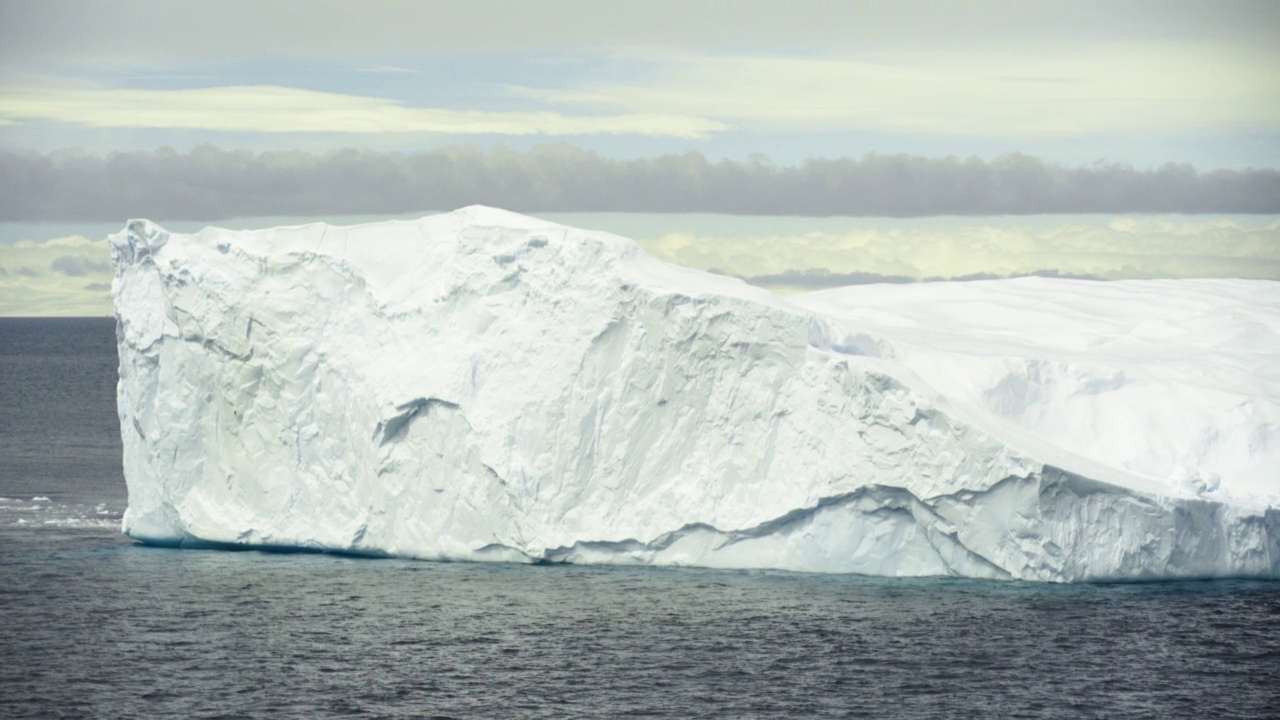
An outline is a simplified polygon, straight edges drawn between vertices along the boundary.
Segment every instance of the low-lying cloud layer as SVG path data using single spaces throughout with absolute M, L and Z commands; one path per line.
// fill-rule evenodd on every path
M 109 292 L 112 275 L 109 250 L 105 239 L 92 240 L 81 236 L 73 236 L 38 242 L 28 240 L 0 246 L 0 316 L 105 316 L 113 313 Z
M 910 228 L 894 230 L 856 229 L 845 232 L 819 232 L 788 236 L 720 237 L 674 233 L 640 241 L 648 252 L 670 262 L 735 276 L 778 291 L 793 292 L 872 282 L 905 282 L 947 279 L 967 280 L 1035 275 L 1113 280 L 1167 277 L 1232 277 L 1280 280 L 1280 221 L 1249 226 L 1230 219 L 1186 219 L 1118 217 L 1100 221 L 1088 219 L 1045 227 L 960 222 L 951 227 Z
M 186 154 L 168 150 L 90 155 L 75 150 L 50 153 L 0 151 L 0 221 L 116 221 L 135 216 L 161 220 L 212 221 L 231 217 L 387 214 L 451 209 L 479 202 L 522 212 L 706 212 L 736 214 L 818 216 L 911 216 L 1069 213 L 1280 213 L 1280 171 L 1269 169 L 1199 171 L 1189 165 L 1171 164 L 1150 170 L 1100 163 L 1085 167 L 1063 167 L 1021 154 L 1006 155 L 992 160 L 886 155 L 810 160 L 795 166 L 777 167 L 764 160 L 712 162 L 699 153 L 624 160 L 611 159 L 564 144 L 550 144 L 525 153 L 453 147 L 417 154 L 346 150 L 317 155 L 296 151 L 254 153 L 201 146 Z
M 715 236 L 681 231 L 687 216 L 664 216 L 672 230 L 637 239 L 648 252 L 664 260 L 747 279 L 752 283 L 785 293 L 872 282 L 908 282 L 937 279 L 973 279 L 1033 275 L 1111 279 L 1169 277 L 1234 277 L 1280 279 L 1280 220 L 1249 222 L 1225 218 L 1185 219 L 1119 217 L 1048 223 L 975 218 L 971 221 L 905 221 L 894 228 L 849 225 L 848 231 L 804 232 L 802 218 L 784 222 L 797 228 L 793 234 Z M 0 315 L 111 315 L 109 250 L 105 241 L 76 236 L 39 242 L 27 241 L 0 245 Z M 580 223 L 609 230 L 596 219 Z

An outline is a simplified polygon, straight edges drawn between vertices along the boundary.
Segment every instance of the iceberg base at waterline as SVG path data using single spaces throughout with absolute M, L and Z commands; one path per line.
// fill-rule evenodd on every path
M 1280 306 L 1280 283 L 1241 280 L 1092 282 L 1049 278 L 846 288 L 783 298 L 740 281 L 659 262 L 625 239 L 479 206 L 413 221 L 172 234 L 144 220 L 111 237 L 120 358 L 118 397 L 129 505 L 122 524 L 128 536 L 156 544 L 292 548 L 431 559 L 645 564 L 1060 581 L 1280 576 Z

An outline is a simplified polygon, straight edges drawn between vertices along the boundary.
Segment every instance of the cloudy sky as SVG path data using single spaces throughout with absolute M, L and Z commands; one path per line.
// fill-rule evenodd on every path
M 0 0 L 0 314 L 109 312 L 101 234 L 136 215 L 178 227 L 208 223 L 254 226 L 253 218 L 338 218 L 418 214 L 479 202 L 576 220 L 637 236 L 665 257 L 794 288 L 880 276 L 910 279 L 1045 271 L 1106 277 L 1193 274 L 1278 275 L 1280 234 L 1280 2 L 783 2 L 773 3 L 477 0 L 421 2 Z M 950 264 L 932 266 L 909 253 L 965 237 Z M 1057 250 L 1018 259 L 1015 235 Z M 790 217 L 788 222 L 733 223 L 731 215 Z

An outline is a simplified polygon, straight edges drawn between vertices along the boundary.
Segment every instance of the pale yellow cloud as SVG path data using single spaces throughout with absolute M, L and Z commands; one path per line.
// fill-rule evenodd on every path
M 749 278 L 785 292 L 829 284 L 819 276 L 799 278 L 807 274 L 899 276 L 915 280 L 983 275 L 1014 276 L 1045 271 L 1110 279 L 1169 277 L 1228 277 L 1280 279 L 1280 220 L 1254 226 L 1230 219 L 1169 219 L 1122 216 L 1103 221 L 1083 219 L 1049 227 L 1011 224 L 991 225 L 960 220 L 953 228 L 856 229 L 842 232 L 726 237 L 680 233 L 663 234 L 639 241 L 649 253 L 673 263 Z
M 551 111 L 484 111 L 415 107 L 384 98 L 341 94 L 270 85 L 236 86 L 165 90 L 25 85 L 0 88 L 0 122 L 50 121 L 92 127 L 188 129 L 253 132 L 410 133 L 525 135 L 565 136 L 569 135 L 620 134 L 696 138 L 725 129 L 723 123 L 694 116 L 647 112 L 583 115 L 568 115 Z
M 924 221 L 922 226 L 893 223 L 878 227 L 864 219 L 849 222 L 850 230 L 833 229 L 840 219 L 776 219 L 774 225 L 821 223 L 823 231 L 750 235 L 674 232 L 635 233 L 641 246 L 655 257 L 686 266 L 754 279 L 760 284 L 783 293 L 833 285 L 845 276 L 892 276 L 916 280 L 981 275 L 1013 276 L 1046 271 L 1111 279 L 1167 277 L 1236 277 L 1280 280 L 1280 219 L 1186 218 L 1119 216 L 1101 219 L 1079 218 L 1051 224 L 1035 221 Z M 109 290 L 112 274 L 107 241 L 71 236 L 39 242 L 26 240 L 0 247 L 0 316 L 70 315 L 99 316 L 113 314 Z M 624 227 L 609 227 L 610 215 L 577 218 L 577 224 L 628 233 Z M 645 224 L 679 227 L 688 221 L 683 215 L 653 215 Z M 702 220 L 740 226 L 751 219 L 702 215 Z
M 1027 136 L 1122 132 L 1179 132 L 1273 128 L 1280 124 L 1280 52 L 1270 51 L 1266 57 L 1221 46 L 1148 42 L 1109 46 L 1084 46 L 1068 51 L 1047 52 L 1004 48 L 999 53 L 966 48 L 964 52 L 914 52 L 908 55 L 865 55 L 856 58 L 698 55 L 640 57 L 662 69 L 645 79 L 556 89 L 521 87 L 512 91 L 563 107 L 697 115 L 755 127 Z
M 113 274 L 110 265 L 110 252 L 105 239 L 93 240 L 80 236 L 70 236 L 38 242 L 28 240 L 0 245 L 0 316 L 105 316 L 114 313 L 109 289 Z

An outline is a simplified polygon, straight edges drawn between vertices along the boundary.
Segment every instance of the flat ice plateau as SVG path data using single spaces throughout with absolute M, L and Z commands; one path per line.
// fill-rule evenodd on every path
M 414 221 L 174 235 L 142 219 L 112 237 L 120 359 L 119 406 L 129 498 L 123 532 L 155 544 L 271 546 L 439 559 L 648 564 L 1061 581 L 1218 577 L 1280 577 L 1280 282 L 1236 280 L 1082 281 L 1049 278 L 855 287 L 783 298 L 735 280 L 657 262 L 629 241 L 480 206 Z

